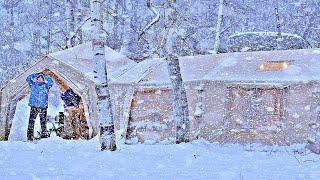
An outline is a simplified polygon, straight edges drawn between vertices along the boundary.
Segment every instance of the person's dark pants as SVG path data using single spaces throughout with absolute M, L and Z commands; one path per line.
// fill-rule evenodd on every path
M 41 134 L 43 134 L 47 132 L 46 124 L 47 114 L 47 108 L 44 109 L 36 107 L 31 106 L 31 109 L 29 119 L 28 129 L 27 136 L 28 140 L 33 140 L 34 128 L 35 120 L 39 113 L 41 128 Z

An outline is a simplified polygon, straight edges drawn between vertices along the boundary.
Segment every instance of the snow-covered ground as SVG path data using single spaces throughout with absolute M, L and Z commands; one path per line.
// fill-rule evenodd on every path
M 320 156 L 311 153 L 305 149 L 303 145 L 298 145 L 290 147 L 268 147 L 257 145 L 221 145 L 202 141 L 198 141 L 186 144 L 172 145 L 150 145 L 142 144 L 121 146 L 116 152 L 101 152 L 99 148 L 99 142 L 97 138 L 87 141 L 83 140 L 77 141 L 67 141 L 56 137 L 42 140 L 37 143 L 18 142 L 0 142 L 0 179 L 224 179 L 320 179 Z
M 83 140 L 77 141 L 68 141 L 55 137 L 44 139 L 36 143 L 20 142 L 26 140 L 26 133 L 29 115 L 28 96 L 17 104 L 17 110 L 12 125 L 12 130 L 9 137 L 10 142 L 0 141 L 0 180 L 5 179 L 13 180 L 28 179 L 224 179 L 320 179 L 320 156 L 311 153 L 303 147 L 305 145 L 297 145 L 289 147 L 269 147 L 258 145 L 221 145 L 204 141 L 198 141 L 186 144 L 174 145 L 150 145 L 144 144 L 120 146 L 116 152 L 101 152 L 99 142 L 97 138 L 87 141 Z M 54 117 L 59 111 L 63 111 L 63 105 L 59 95 L 59 91 L 57 87 L 53 87 L 49 96 L 49 104 L 48 114 Z M 36 119 L 36 130 L 40 128 L 39 122 L 39 118 Z

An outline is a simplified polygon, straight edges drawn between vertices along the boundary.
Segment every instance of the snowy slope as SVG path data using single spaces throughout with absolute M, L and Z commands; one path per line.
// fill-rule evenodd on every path
M 98 139 L 96 138 L 89 141 L 67 141 L 56 137 L 39 141 L 37 144 L 22 142 L 0 142 L 0 179 L 115 179 L 224 179 L 222 180 L 234 179 L 319 179 L 320 175 L 320 157 L 310 153 L 304 149 L 302 145 L 297 145 L 293 147 L 267 147 L 256 145 L 249 145 L 245 146 L 237 145 L 221 145 L 208 143 L 203 141 L 199 141 L 187 144 L 173 145 L 133 145 L 123 146 L 121 149 L 114 152 L 100 152 Z

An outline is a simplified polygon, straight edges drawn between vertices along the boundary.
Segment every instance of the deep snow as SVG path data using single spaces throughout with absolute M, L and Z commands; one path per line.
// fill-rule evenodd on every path
M 69 141 L 63 140 L 57 137 L 41 140 L 37 143 L 17 142 L 0 142 L 0 179 L 129 179 L 230 179 L 320 179 L 320 157 L 307 151 L 303 145 L 299 145 L 288 147 L 269 147 L 258 145 L 222 145 L 200 141 L 196 141 L 188 144 L 172 145 L 126 145 L 122 146 L 115 152 L 100 151 L 99 142 L 97 138 L 87 141 L 83 140 L 77 141 Z

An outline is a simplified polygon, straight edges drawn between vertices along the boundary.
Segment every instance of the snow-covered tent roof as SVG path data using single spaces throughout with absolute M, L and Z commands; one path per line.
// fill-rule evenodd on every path
M 67 66 L 73 70 L 83 75 L 90 80 L 93 80 L 93 67 L 92 58 L 93 60 L 92 43 L 88 42 L 65 50 L 52 53 L 41 58 L 38 62 L 34 64 L 27 69 L 32 69 L 32 67 L 37 66 L 40 62 L 45 60 L 50 59 L 48 63 L 56 64 L 61 64 Z M 109 47 L 105 46 L 106 62 L 108 73 L 108 79 L 114 79 L 121 75 L 132 67 L 137 63 L 135 62 L 124 55 L 114 50 Z M 15 81 L 19 76 L 15 77 L 15 78 L 6 80 L 10 82 L 8 82 L 2 86 L 0 86 L 0 90 L 10 83 Z M 1 73 L 1 68 L 0 71 Z
M 66 50 L 53 53 L 49 54 L 48 56 L 60 61 L 70 66 L 79 71 L 92 80 L 93 78 L 93 58 L 92 43 L 88 42 Z M 122 72 L 127 70 L 136 64 L 136 63 L 125 56 L 117 52 L 109 47 L 105 46 L 106 62 L 108 73 L 109 79 L 113 79 L 122 74 Z
M 255 82 L 299 82 L 320 81 L 320 49 L 304 49 L 302 50 L 297 50 L 275 51 L 267 52 L 267 51 L 247 53 L 234 53 L 227 61 L 227 66 L 223 66 L 217 73 L 211 72 L 204 79 L 227 81 Z M 279 70 L 275 70 L 263 71 L 263 66 L 267 63 L 284 63 L 283 65 L 284 67 Z M 226 63 L 226 60 L 222 61 Z
M 222 81 L 242 83 L 275 83 L 320 81 L 320 49 L 303 49 L 299 50 L 264 51 L 254 52 L 245 52 L 229 53 L 213 55 L 205 55 L 189 57 L 179 57 L 180 62 L 181 71 L 184 82 L 196 81 L 197 80 L 218 81 Z M 170 81 L 165 60 L 161 59 L 149 59 L 138 64 L 131 70 L 126 72 L 118 78 L 111 82 L 115 84 L 131 84 L 136 83 L 140 85 L 160 85 L 169 84 Z M 280 69 L 270 70 L 260 69 L 268 63 L 273 67 L 273 62 L 276 66 L 281 65 Z

